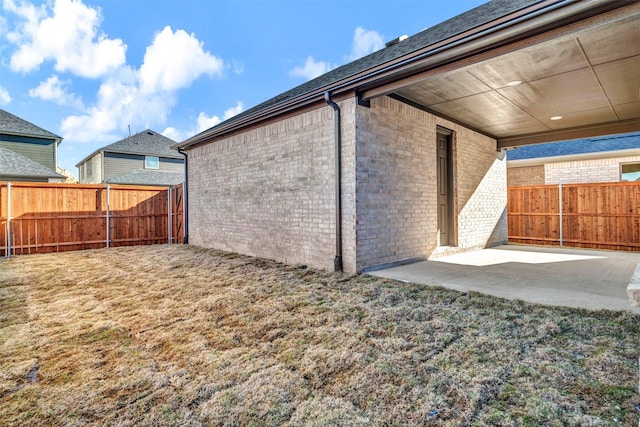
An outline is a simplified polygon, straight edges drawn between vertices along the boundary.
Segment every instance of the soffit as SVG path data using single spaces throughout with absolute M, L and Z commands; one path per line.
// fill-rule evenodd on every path
M 437 113 L 451 118 L 505 141 L 505 146 L 519 138 L 526 142 L 526 135 L 549 134 L 566 129 L 597 128 L 610 133 L 612 126 L 593 126 L 600 124 L 623 124 L 631 122 L 631 127 L 640 127 L 640 12 L 634 7 L 630 15 L 577 32 L 464 67 L 430 77 L 395 90 L 394 94 Z M 516 80 L 522 82 L 514 87 L 508 84 Z M 555 116 L 562 116 L 561 120 L 550 120 Z

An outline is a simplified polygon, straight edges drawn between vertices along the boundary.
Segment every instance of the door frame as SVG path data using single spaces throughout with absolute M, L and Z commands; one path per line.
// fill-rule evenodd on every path
M 448 228 L 447 232 L 448 238 L 448 243 L 442 245 L 440 241 L 440 234 L 439 213 L 436 218 L 437 230 L 436 242 L 438 247 L 443 246 L 448 246 L 453 247 L 457 246 L 457 224 L 455 212 L 455 200 L 456 202 L 454 179 L 455 175 L 454 167 L 455 163 L 453 160 L 455 153 L 454 149 L 455 131 L 438 125 L 436 128 L 436 162 L 438 161 L 438 138 L 440 134 L 446 137 L 446 149 L 447 157 L 446 161 L 447 173 L 446 179 L 447 191 L 447 218 Z M 438 195 L 439 191 L 438 184 L 438 179 L 436 179 L 436 194 Z M 436 163 L 436 175 L 437 173 L 438 164 Z

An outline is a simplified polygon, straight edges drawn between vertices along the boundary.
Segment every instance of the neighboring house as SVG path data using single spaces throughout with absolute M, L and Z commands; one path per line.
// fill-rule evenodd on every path
M 58 166 L 57 171 L 57 172 L 66 177 L 65 181 L 63 182 L 67 183 L 74 184 L 78 183 L 78 179 L 69 171 L 63 168 L 59 167 Z
M 640 182 L 640 133 L 627 134 L 550 143 L 521 147 L 512 151 L 510 149 L 507 154 L 508 180 L 508 186 L 520 186 L 550 184 L 586 183 L 605 182 Z
M 384 265 L 494 245 L 507 240 L 507 170 L 504 149 L 530 144 L 640 131 L 638 90 L 640 2 L 614 1 L 577 2 L 524 0 L 495 0 L 410 37 L 400 37 L 385 48 L 333 70 L 227 120 L 177 145 L 186 152 L 188 165 L 188 241 L 192 244 L 320 268 L 354 273 Z
M 57 172 L 57 150 L 62 138 L 4 110 L 0 109 L 0 181 L 56 182 L 63 182 L 67 178 Z
M 76 165 L 79 170 L 79 183 L 99 183 L 170 186 L 184 182 L 184 157 L 177 151 L 171 148 L 176 142 L 154 131 L 148 129 L 101 148 L 92 153 Z

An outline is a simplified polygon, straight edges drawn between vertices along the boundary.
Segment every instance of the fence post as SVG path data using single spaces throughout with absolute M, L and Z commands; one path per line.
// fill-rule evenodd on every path
M 167 189 L 168 203 L 167 201 L 168 219 L 168 244 L 171 244 L 173 239 L 172 238 L 172 205 L 172 188 L 170 185 Z
M 11 200 L 11 184 L 9 181 L 7 184 L 7 228 L 6 232 L 7 236 L 7 248 L 6 257 L 9 258 L 11 257 Z
M 106 186 L 106 248 L 110 248 L 110 186 Z
M 182 204 L 182 216 L 183 223 L 182 225 L 183 235 L 182 244 L 188 244 L 187 215 L 188 215 L 187 211 L 188 207 L 187 200 L 187 187 L 186 189 L 187 182 L 185 181 L 181 184 L 182 198 L 181 196 Z
M 559 185 L 559 244 L 561 248 L 563 245 L 563 186 L 561 182 Z

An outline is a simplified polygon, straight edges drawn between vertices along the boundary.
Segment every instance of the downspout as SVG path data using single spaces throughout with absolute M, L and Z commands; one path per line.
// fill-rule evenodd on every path
M 55 140 L 54 141 L 54 165 L 55 163 L 54 170 L 57 174 L 58 172 L 58 152 L 59 144 L 62 142 L 58 139 L 57 139 Z
M 331 99 L 331 95 L 329 91 L 324 92 L 324 98 L 327 104 L 333 108 L 334 112 L 334 140 L 335 162 L 335 211 L 336 233 L 334 268 L 336 272 L 342 272 L 342 243 L 341 220 L 341 146 L 340 123 L 340 107 Z
M 189 177 L 188 170 L 188 157 L 186 152 L 180 147 L 178 146 L 177 151 L 184 156 L 185 160 L 185 179 L 183 191 L 184 210 L 183 214 L 184 218 L 184 229 L 183 244 L 188 244 L 188 223 L 189 225 L 188 216 L 188 175 Z

